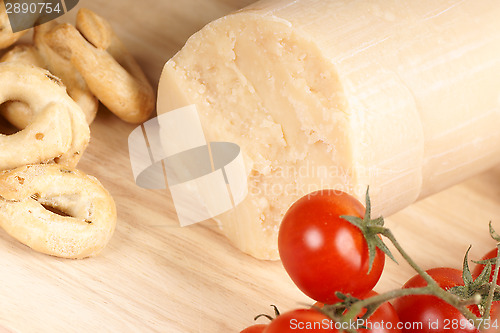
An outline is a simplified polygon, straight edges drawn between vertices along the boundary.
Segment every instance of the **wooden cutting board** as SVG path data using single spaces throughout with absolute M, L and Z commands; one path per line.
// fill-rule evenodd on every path
M 143 190 L 134 184 L 128 157 L 127 138 L 134 127 L 119 120 L 103 107 L 91 127 L 92 137 L 90 145 L 78 167 L 99 179 L 115 198 L 118 211 L 118 224 L 115 234 L 106 250 L 98 258 L 76 261 L 59 259 L 36 253 L 0 232 L 0 331 L 15 332 L 200 332 L 207 333 L 236 332 L 253 323 L 253 316 L 263 312 L 271 314 L 270 304 L 276 304 L 282 311 L 313 303 L 296 289 L 279 262 L 262 262 L 243 254 L 230 245 L 211 221 L 184 228 L 178 226 L 175 211 L 168 191 Z M 491 219 L 500 231 L 500 166 L 468 181 L 411 206 L 386 220 L 404 246 L 423 267 L 448 266 L 460 268 L 463 256 L 469 244 L 473 245 L 470 257 L 476 259 L 495 245 L 488 235 L 488 223 Z M 156 87 L 163 65 L 183 44 L 188 37 L 209 21 L 249 4 L 253 0 L 187 0 L 181 1 L 81 0 L 79 7 L 85 6 L 108 18 L 118 34 L 132 51 Z M 381 291 L 398 288 L 414 273 L 404 262 L 399 266 L 389 262 L 376 290 Z M 73 23 L 76 9 L 62 18 Z

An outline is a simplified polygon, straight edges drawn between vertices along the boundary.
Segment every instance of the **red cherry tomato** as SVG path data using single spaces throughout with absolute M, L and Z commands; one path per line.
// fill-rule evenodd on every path
M 493 302 L 490 313 L 490 317 L 486 320 L 484 321 L 484 325 L 485 325 L 481 331 L 479 332 L 484 333 L 498 333 L 500 330 L 500 302 Z M 479 309 L 477 305 L 471 305 L 473 306 L 469 306 L 469 308 L 477 317 L 481 317 L 481 315 Z
M 264 332 L 265 328 L 267 328 L 268 325 L 262 324 L 257 324 L 248 327 L 241 331 L 240 333 L 260 333 Z
M 285 215 L 280 227 L 278 243 L 279 251 L 282 262 L 287 272 L 299 289 L 314 300 L 329 304 L 335 303 L 339 301 L 335 295 L 336 290 L 360 298 L 374 288 L 380 277 L 385 263 L 385 255 L 381 250 L 377 249 L 372 269 L 369 273 L 369 254 L 367 244 L 361 230 L 339 216 L 346 215 L 363 217 L 365 212 L 363 205 L 353 197 L 344 192 L 331 190 L 323 190 L 315 192 L 303 197 L 293 204 Z
M 361 329 L 357 332 L 386 333 L 398 333 L 402 332 L 398 326 L 399 322 L 399 318 L 396 311 L 390 302 L 386 302 L 379 307 L 369 318 L 367 323 L 364 325 L 372 329 Z M 370 291 L 364 298 L 366 298 L 378 295 L 375 291 Z M 365 312 L 359 314 L 361 317 Z
M 395 300 L 394 305 L 400 320 L 406 326 L 401 332 L 416 333 L 474 333 L 478 332 L 457 309 L 438 298 L 430 295 L 412 295 L 399 298 Z M 463 285 L 462 274 L 460 270 L 449 268 L 435 268 L 427 271 L 432 278 L 443 288 L 447 290 L 455 286 Z M 428 285 L 419 274 L 410 279 L 402 288 L 409 288 L 422 287 Z
M 393 306 L 388 301 L 379 307 L 369 318 L 365 326 L 369 329 L 358 329 L 359 333 L 367 332 L 374 333 L 400 333 L 401 331 L 398 325 L 399 321 L 399 318 Z M 375 291 L 371 291 L 363 297 L 363 299 L 371 297 L 378 295 Z M 317 302 L 314 305 L 315 307 L 322 308 L 325 304 Z M 366 312 L 364 311 L 357 316 L 360 317 Z
M 336 333 L 339 331 L 335 327 L 332 320 L 325 315 L 318 311 L 313 309 L 299 309 L 284 313 L 276 317 L 268 326 L 264 331 L 264 333 L 276 333 L 317 332 L 332 332 Z

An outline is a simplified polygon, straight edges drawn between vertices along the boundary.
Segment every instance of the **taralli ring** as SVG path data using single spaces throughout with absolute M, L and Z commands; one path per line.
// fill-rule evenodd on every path
M 35 46 L 29 45 L 18 45 L 4 55 L 0 60 L 0 62 L 14 62 L 28 64 L 47 69 L 61 80 L 67 88 L 67 93 L 81 108 L 85 115 L 88 124 L 92 123 L 97 113 L 99 102 L 90 90 L 88 86 L 83 78 L 70 61 L 60 56 L 49 47 L 45 41 L 45 34 L 58 24 L 54 21 L 49 22 L 35 27 L 33 38 Z M 19 129 L 23 129 L 31 122 L 32 114 L 30 109 L 26 104 L 18 102 L 8 102 L 0 105 L 0 112 L 8 121 Z
M 6 48 L 14 43 L 23 35 L 27 32 L 27 30 L 14 33 L 12 30 L 4 2 L 3 0 L 0 0 L 0 49 Z
M 33 45 L 27 45 L 21 44 L 15 46 L 0 58 L 0 62 L 15 62 L 22 63 L 39 67 L 45 66 L 43 60 Z
M 80 106 L 85 115 L 88 124 L 92 123 L 96 115 L 98 109 L 99 101 L 90 90 L 87 84 L 82 76 L 69 60 L 61 56 L 55 52 L 47 45 L 46 34 L 48 33 L 58 25 L 56 21 L 52 21 L 35 27 L 33 39 L 36 49 L 43 60 L 45 68 L 55 75 L 60 78 L 67 88 L 68 95 Z
M 155 106 L 155 98 L 153 90 L 146 77 L 137 63 L 113 32 L 108 22 L 88 9 L 80 9 L 77 16 L 77 28 L 69 24 L 63 24 L 59 25 L 46 35 L 47 42 L 59 55 L 70 60 L 84 78 L 94 95 L 112 112 L 125 121 L 132 123 L 141 123 L 148 119 Z
M 17 101 L 9 101 L 11 102 L 6 102 L 0 105 L 0 114 L 12 124 L 19 129 L 23 129 L 29 125 L 32 121 L 32 113 L 28 105 L 25 103 Z M 31 45 L 17 45 L 0 58 L 0 62 L 15 62 L 39 67 L 43 67 L 44 63 L 36 49 Z
M 98 180 L 77 170 L 71 170 L 55 164 L 47 165 L 28 165 L 9 171 L 0 174 L 0 226 L 10 235 L 22 243 L 39 252 L 59 257 L 79 259 L 97 255 L 108 243 L 114 231 L 116 223 L 116 208 L 112 198 Z
M 7 101 L 20 101 L 29 105 L 33 115 L 32 122 L 24 129 L 12 135 L 6 135 L 0 134 L 0 170 L 12 169 L 26 164 L 45 163 L 53 161 L 69 167 L 75 167 L 89 142 L 90 133 L 88 125 L 80 108 L 67 94 L 64 86 L 59 79 L 55 77 L 47 71 L 37 67 L 16 63 L 1 63 L 0 68 L 0 104 Z

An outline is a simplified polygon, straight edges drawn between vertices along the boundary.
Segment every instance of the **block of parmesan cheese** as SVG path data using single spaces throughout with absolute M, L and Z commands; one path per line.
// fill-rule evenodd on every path
M 457 183 L 500 162 L 500 5 L 497 0 L 330 0 L 269 0 L 260 2 L 209 24 L 190 38 L 182 49 L 165 66 L 159 86 L 158 110 L 163 112 L 191 104 L 197 106 L 207 141 L 232 141 L 241 147 L 248 176 L 249 195 L 237 208 L 216 217 L 224 233 L 240 250 L 262 259 L 277 259 L 277 232 L 283 215 L 291 204 L 302 195 L 321 188 L 332 188 L 346 191 L 362 199 L 369 184 L 375 214 L 390 215 L 419 199 Z

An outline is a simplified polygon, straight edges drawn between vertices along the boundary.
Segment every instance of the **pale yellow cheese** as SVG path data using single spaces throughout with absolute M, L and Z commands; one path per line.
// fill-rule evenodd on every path
M 500 4 L 495 0 L 466 1 L 436 0 L 371 0 L 349 1 L 300 0 L 292 1 L 269 0 L 259 2 L 243 10 L 213 22 L 191 37 L 181 51 L 166 63 L 159 85 L 158 110 L 163 112 L 196 103 L 207 140 L 234 142 L 241 146 L 248 175 L 249 195 L 237 208 L 217 217 L 223 231 L 236 246 L 257 258 L 277 260 L 277 233 L 282 216 L 298 197 L 321 188 L 333 188 L 343 190 L 362 198 L 368 184 L 371 189 L 374 213 L 388 215 L 398 211 L 416 200 L 459 182 L 500 162 Z

